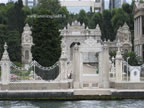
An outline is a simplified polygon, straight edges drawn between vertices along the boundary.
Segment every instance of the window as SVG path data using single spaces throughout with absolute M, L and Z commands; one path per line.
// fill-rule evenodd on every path
M 142 34 L 144 34 L 144 17 L 142 15 Z
M 100 2 L 100 0 L 95 0 L 95 2 Z
M 29 58 L 29 51 L 27 49 L 25 52 L 25 59 L 28 60 Z
M 135 76 L 137 76 L 137 72 L 135 70 L 134 75 Z

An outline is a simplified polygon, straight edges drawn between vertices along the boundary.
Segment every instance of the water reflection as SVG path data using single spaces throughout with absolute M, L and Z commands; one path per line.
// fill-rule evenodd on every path
M 0 108 L 137 108 L 135 107 L 140 108 L 144 108 L 144 100 L 123 100 L 119 101 L 0 101 Z

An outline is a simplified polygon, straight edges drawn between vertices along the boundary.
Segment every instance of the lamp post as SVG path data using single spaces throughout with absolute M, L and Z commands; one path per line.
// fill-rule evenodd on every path
M 131 57 L 127 57 L 127 82 L 128 80 L 128 61 L 130 58 Z

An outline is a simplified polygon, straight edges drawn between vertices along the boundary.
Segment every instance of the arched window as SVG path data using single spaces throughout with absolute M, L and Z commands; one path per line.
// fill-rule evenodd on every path
M 124 53 L 128 53 L 128 49 L 126 49 L 125 48 Z
M 28 60 L 29 58 L 29 51 L 27 49 L 25 52 L 25 59 Z

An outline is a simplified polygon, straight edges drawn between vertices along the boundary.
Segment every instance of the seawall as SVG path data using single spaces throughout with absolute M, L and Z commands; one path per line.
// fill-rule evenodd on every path
M 95 90 L 95 93 L 93 91 L 93 94 L 87 94 L 89 95 L 85 94 L 81 95 L 75 94 L 75 90 L 51 90 L 53 91 L 48 90 L 36 91 L 38 90 L 26 91 L 11 91 L 3 90 L 5 91 L 0 91 L 0 100 L 107 100 L 124 99 L 144 99 L 144 90 L 107 90 L 112 92 L 110 93 L 112 94 L 94 94 L 97 92 L 97 90 Z M 89 92 L 92 92 L 90 89 Z

